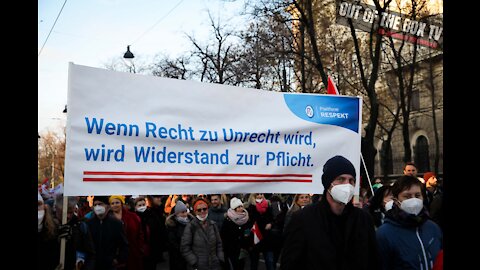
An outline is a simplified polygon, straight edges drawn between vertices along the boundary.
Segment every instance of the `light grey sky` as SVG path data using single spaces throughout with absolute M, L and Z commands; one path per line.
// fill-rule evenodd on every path
M 185 33 L 193 35 L 200 41 L 207 39 L 210 28 L 207 10 L 216 18 L 227 20 L 238 14 L 244 3 L 244 0 L 232 0 L 228 1 L 214 0 L 138 0 L 134 1 L 122 0 L 68 0 L 60 14 L 60 12 L 66 0 L 43 0 L 38 2 L 38 78 L 38 129 L 40 136 L 48 131 L 60 132 L 66 123 L 66 115 L 62 113 L 67 101 L 68 62 L 72 62 L 76 64 L 94 67 L 103 68 L 106 63 L 117 57 L 121 60 L 128 44 L 136 58 L 150 59 L 160 52 L 175 57 L 190 49 L 190 44 L 186 38 Z M 48 39 L 47 37 L 59 13 L 59 17 Z

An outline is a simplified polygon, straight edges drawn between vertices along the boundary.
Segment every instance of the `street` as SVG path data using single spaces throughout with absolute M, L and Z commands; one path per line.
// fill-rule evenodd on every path
M 166 251 L 164 254 L 165 261 L 158 264 L 156 270 L 169 270 L 168 254 Z M 266 270 L 266 267 L 264 261 L 263 256 L 261 253 L 260 258 L 258 265 L 258 269 L 256 270 Z M 248 256 L 245 263 L 245 265 L 244 270 L 250 270 L 250 262 Z M 277 269 L 279 269 L 279 265 L 277 262 Z

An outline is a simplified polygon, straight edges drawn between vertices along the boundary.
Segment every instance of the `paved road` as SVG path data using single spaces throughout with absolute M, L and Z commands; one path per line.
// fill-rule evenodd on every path
M 158 264 L 156 270 L 169 270 L 168 255 L 168 253 L 164 253 L 164 255 L 165 261 Z M 263 255 L 260 255 L 260 258 L 257 270 L 266 270 L 265 264 L 263 258 L 262 260 Z M 248 258 L 247 257 L 244 270 L 250 270 L 250 262 Z M 277 269 L 279 268 L 279 264 L 277 264 Z

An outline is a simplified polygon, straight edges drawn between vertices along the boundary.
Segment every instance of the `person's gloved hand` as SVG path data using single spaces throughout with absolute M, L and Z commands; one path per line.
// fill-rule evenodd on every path
M 72 235 L 72 230 L 71 226 L 67 224 L 62 224 L 64 225 L 59 225 L 59 232 L 58 237 L 59 239 L 64 238 L 67 240 L 70 240 Z

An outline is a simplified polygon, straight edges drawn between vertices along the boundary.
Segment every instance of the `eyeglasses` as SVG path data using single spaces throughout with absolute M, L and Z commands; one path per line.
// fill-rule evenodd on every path
M 206 211 L 209 209 L 207 208 L 197 208 L 196 211 L 199 212 Z

